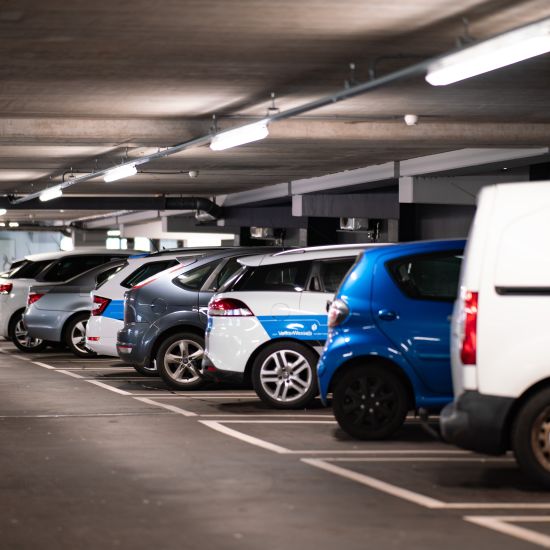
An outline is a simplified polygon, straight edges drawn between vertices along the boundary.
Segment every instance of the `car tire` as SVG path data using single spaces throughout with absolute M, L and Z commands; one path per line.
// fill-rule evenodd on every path
M 156 363 L 158 372 L 161 377 L 168 386 L 174 389 L 183 390 L 194 390 L 203 386 L 205 382 L 200 372 L 201 363 L 205 344 L 204 337 L 193 333 L 185 333 L 181 332 L 170 336 L 166 338 L 159 348 L 156 357 Z
M 305 407 L 312 402 L 318 392 L 316 369 L 318 358 L 317 354 L 309 347 L 299 343 L 290 341 L 275 343 L 268 346 L 259 353 L 252 366 L 252 380 L 254 389 L 262 401 L 277 409 L 293 409 Z
M 28 332 L 23 322 L 23 310 L 13 315 L 9 325 L 8 332 L 9 338 L 16 347 L 21 351 L 27 353 L 31 353 L 43 351 L 47 347 L 48 343 L 46 341 L 29 337 Z
M 156 361 L 152 361 L 145 365 L 131 364 L 132 367 L 140 374 L 144 376 L 151 377 L 159 377 L 158 369 L 156 367 Z
M 97 354 L 88 348 L 86 346 L 86 325 L 90 317 L 90 313 L 81 313 L 69 319 L 64 328 L 64 341 L 69 350 L 78 357 L 87 358 L 95 357 Z
M 517 414 L 513 423 L 511 433 L 511 445 L 519 465 L 523 472 L 536 483 L 550 489 L 550 387 L 537 392 L 522 405 Z
M 375 364 L 359 365 L 349 368 L 336 383 L 333 392 L 333 409 L 337 422 L 343 430 L 354 438 L 364 440 L 378 440 L 390 438 L 404 423 L 409 407 L 406 387 L 398 375 L 385 365 Z

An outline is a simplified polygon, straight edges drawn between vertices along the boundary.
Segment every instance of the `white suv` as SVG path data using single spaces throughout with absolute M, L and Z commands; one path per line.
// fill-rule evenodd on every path
M 358 244 L 298 249 L 267 255 L 239 259 L 243 267 L 209 303 L 203 374 L 207 378 L 240 382 L 251 377 L 255 391 L 263 401 L 277 408 L 292 408 L 306 406 L 317 394 L 316 363 L 327 336 L 327 301 L 332 299 L 341 281 L 353 264 L 358 254 L 370 246 Z
M 82 248 L 67 252 L 58 252 L 38 254 L 28 256 L 13 269 L 8 272 L 6 277 L 0 278 L 0 336 L 11 340 L 22 351 L 38 351 L 44 348 L 47 343 L 38 339 L 30 338 L 22 320 L 22 316 L 27 304 L 27 297 L 30 286 L 40 282 L 48 283 L 63 282 L 70 278 L 113 259 L 124 257 L 132 253 L 131 251 L 115 251 L 101 248 Z
M 550 182 L 497 185 L 484 189 L 479 198 L 477 211 L 465 253 L 461 276 L 460 297 L 455 306 L 452 324 L 451 350 L 455 401 L 442 412 L 441 425 L 444 438 L 462 447 L 491 454 L 501 454 L 511 447 L 522 469 L 543 485 L 550 488 L 550 364 L 548 348 L 548 323 L 550 306 Z

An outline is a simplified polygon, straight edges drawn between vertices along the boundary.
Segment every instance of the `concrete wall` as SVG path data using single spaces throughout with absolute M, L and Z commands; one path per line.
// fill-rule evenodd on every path
M 0 231 L 0 270 L 4 269 L 15 259 L 21 258 L 26 255 L 44 252 L 51 252 L 60 250 L 60 242 L 63 235 L 57 232 L 35 232 L 13 231 Z

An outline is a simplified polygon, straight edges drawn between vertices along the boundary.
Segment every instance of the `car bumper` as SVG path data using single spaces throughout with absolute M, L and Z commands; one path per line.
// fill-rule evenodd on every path
M 86 346 L 99 355 L 118 357 L 117 348 L 117 340 L 116 336 L 118 332 L 124 326 L 123 322 L 116 319 L 100 316 L 92 316 L 89 320 L 86 329 Z
M 147 352 L 141 344 L 144 336 L 150 325 L 132 324 L 134 325 L 125 325 L 122 329 L 118 331 L 117 337 L 116 348 L 118 356 L 123 362 L 134 365 L 144 366 L 150 364 L 150 359 Z
M 36 310 L 31 314 L 25 313 L 23 316 L 24 323 L 31 337 L 54 342 L 60 342 L 62 338 L 62 330 L 65 323 L 71 312 L 67 312 L 44 310 Z
M 234 384 L 241 384 L 244 380 L 244 373 L 231 371 L 222 370 L 215 367 L 207 356 L 204 356 L 202 363 L 201 375 L 206 380 L 216 382 L 222 382 Z
M 483 395 L 476 391 L 466 391 L 442 410 L 440 419 L 441 431 L 445 440 L 465 449 L 488 454 L 502 454 L 508 449 L 507 419 L 515 398 L 487 395 Z

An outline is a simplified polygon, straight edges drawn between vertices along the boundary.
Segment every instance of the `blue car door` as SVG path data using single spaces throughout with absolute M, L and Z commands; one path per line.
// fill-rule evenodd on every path
M 453 305 L 457 293 L 462 251 L 454 249 L 396 257 L 390 254 L 381 257 L 376 266 L 373 286 L 372 305 L 375 322 L 391 341 L 395 347 L 407 360 L 429 391 L 438 394 L 449 395 L 453 392 L 450 367 L 450 322 Z

